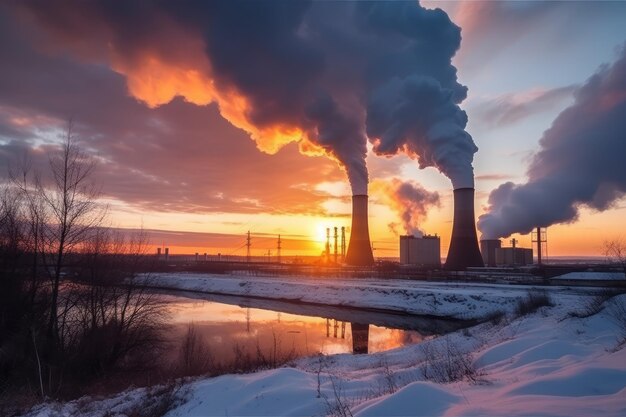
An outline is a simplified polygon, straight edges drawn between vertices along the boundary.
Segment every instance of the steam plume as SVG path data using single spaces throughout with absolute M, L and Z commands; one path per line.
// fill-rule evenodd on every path
M 465 130 L 468 115 L 457 106 L 466 98 L 467 88 L 458 83 L 455 68 L 450 62 L 460 45 L 460 29 L 450 21 L 447 15 L 438 9 L 432 11 L 419 8 L 402 13 L 396 8 L 388 6 L 394 3 L 372 4 L 368 17 L 373 30 L 402 34 L 407 38 L 403 51 L 390 56 L 395 70 L 387 70 L 385 75 L 369 93 L 367 108 L 367 133 L 374 146 L 374 151 L 380 155 L 393 155 L 403 151 L 418 160 L 420 168 L 434 166 L 451 179 L 454 188 L 473 188 L 474 184 L 472 162 L 474 153 L 478 150 L 471 137 Z M 429 42 L 423 42 L 424 33 L 429 33 Z
M 389 181 L 376 180 L 372 184 L 373 191 L 382 193 L 384 202 L 388 204 L 398 215 L 401 220 L 404 230 L 406 234 L 421 236 L 423 233 L 419 225 L 425 220 L 429 208 L 434 207 L 439 207 L 440 201 L 438 193 L 426 190 L 421 185 L 411 181 L 404 182 L 397 178 L 393 178 Z M 388 226 L 397 235 L 396 224 L 393 223 Z
M 574 104 L 560 113 L 541 139 L 539 152 L 535 154 L 527 171 L 528 181 L 524 184 L 504 183 L 489 195 L 489 212 L 479 218 L 478 226 L 484 238 L 494 238 L 505 237 L 517 232 L 524 234 L 538 226 L 545 227 L 560 223 L 570 223 L 577 220 L 579 207 L 583 205 L 601 211 L 608 209 L 626 192 L 626 165 L 624 161 L 626 148 L 626 48 L 623 48 L 616 62 L 609 66 L 603 66 L 576 91 Z
M 151 106 L 158 106 L 180 96 L 201 106 L 216 102 L 223 116 L 234 125 L 247 131 L 262 151 L 273 153 L 292 141 L 298 143 L 302 152 L 309 154 L 324 154 L 338 161 L 346 170 L 354 194 L 367 194 L 368 176 L 365 162 L 367 134 L 371 137 L 376 153 L 388 155 L 403 151 L 417 158 L 421 167 L 434 166 L 450 177 L 456 187 L 472 186 L 472 155 L 477 149 L 464 128 L 468 118 L 458 105 L 466 96 L 466 88 L 459 84 L 451 59 L 460 46 L 460 31 L 440 9 L 426 10 L 416 2 L 382 2 L 230 1 L 190 2 L 99 1 L 54 3 L 33 0 L 17 3 L 49 33 L 46 41 L 55 45 L 50 49 L 69 48 L 81 59 L 99 62 L 107 59 L 113 69 L 126 77 L 130 94 Z

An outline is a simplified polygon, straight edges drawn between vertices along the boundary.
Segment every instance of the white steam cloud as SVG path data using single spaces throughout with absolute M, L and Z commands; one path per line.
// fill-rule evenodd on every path
M 529 233 L 533 228 L 577 221 L 579 206 L 585 206 L 601 211 L 608 209 L 626 193 L 626 164 L 624 160 L 626 153 L 626 48 L 623 48 L 616 62 L 609 66 L 603 66 L 576 91 L 574 104 L 559 114 L 540 141 L 541 148 L 534 156 L 527 172 L 528 182 L 524 184 L 505 183 L 490 193 L 488 212 L 479 218 L 478 225 L 483 238 L 497 238 L 506 237 L 514 233 Z

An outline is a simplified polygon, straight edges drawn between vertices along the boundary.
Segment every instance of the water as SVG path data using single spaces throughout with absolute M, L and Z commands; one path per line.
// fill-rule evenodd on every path
M 419 317 L 334 307 L 304 305 L 278 301 L 203 294 L 188 292 L 168 292 L 158 294 L 160 301 L 166 304 L 169 315 L 170 330 L 167 338 L 171 340 L 170 361 L 176 361 L 181 345 L 191 323 L 208 348 L 213 359 L 222 362 L 233 361 L 242 351 L 254 356 L 260 354 L 270 357 L 288 357 L 292 358 L 317 354 L 356 353 L 374 353 L 420 342 L 425 339 L 462 327 L 462 323 Z

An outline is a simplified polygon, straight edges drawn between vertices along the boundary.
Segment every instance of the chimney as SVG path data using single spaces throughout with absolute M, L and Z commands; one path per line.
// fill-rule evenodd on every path
M 469 267 L 483 267 L 484 265 L 478 243 L 475 224 L 474 205 L 474 188 L 459 188 L 454 190 L 454 220 L 450 245 L 448 254 L 445 265 L 445 269 L 452 270 L 463 270 Z
M 368 224 L 368 195 L 354 195 L 352 198 L 352 224 L 348 248 L 345 260 L 346 264 L 356 266 L 369 266 L 374 264 L 374 261 L 370 242 Z

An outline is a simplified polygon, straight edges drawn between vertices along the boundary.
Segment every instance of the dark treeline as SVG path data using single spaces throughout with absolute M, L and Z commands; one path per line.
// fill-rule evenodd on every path
M 24 163 L 19 171 L 13 170 L 0 193 L 0 410 L 9 403 L 47 398 L 69 398 L 93 390 L 95 385 L 118 380 L 118 389 L 131 373 L 144 375 L 154 364 L 162 346 L 161 330 L 165 314 L 151 295 L 132 283 L 137 274 L 149 270 L 150 257 L 146 255 L 146 237 L 142 232 L 129 238 L 104 227 L 106 209 L 99 204 L 97 189 L 91 183 L 93 161 L 77 145 L 70 126 L 62 146 L 49 157 L 49 170 L 40 173 L 30 170 Z

